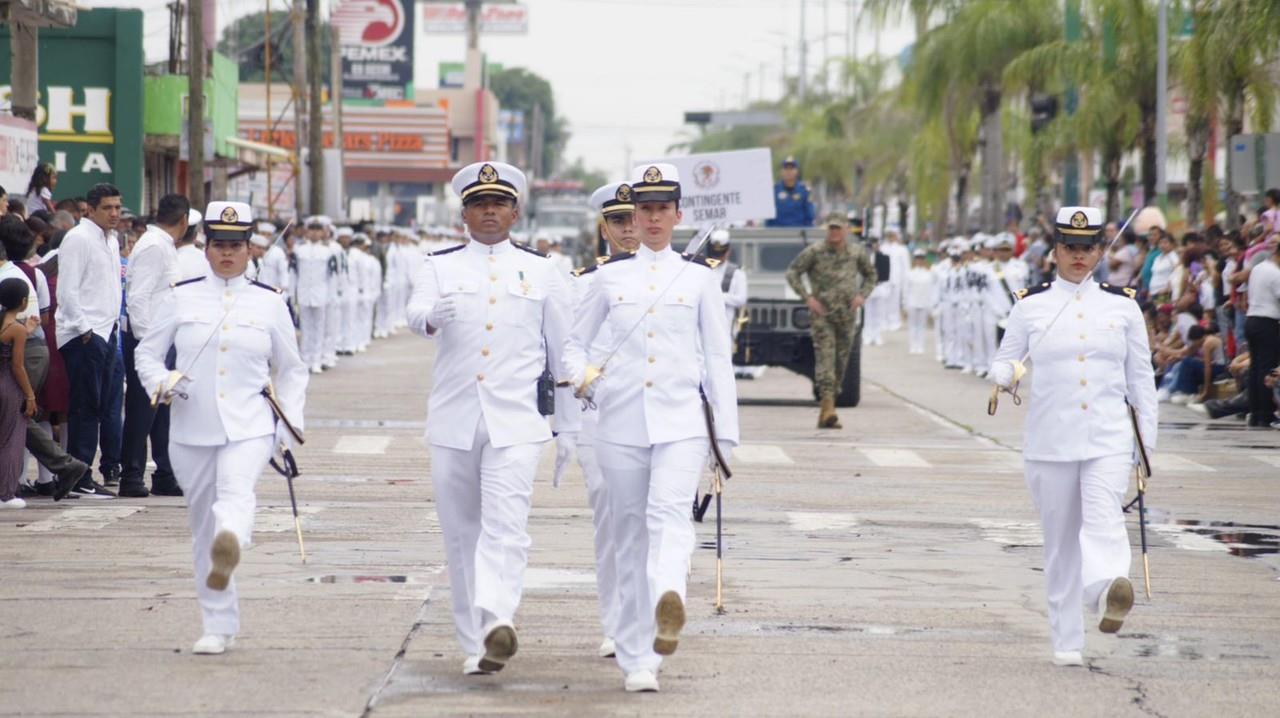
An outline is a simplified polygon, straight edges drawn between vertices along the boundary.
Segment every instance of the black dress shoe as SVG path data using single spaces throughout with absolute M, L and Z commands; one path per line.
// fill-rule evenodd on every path
M 184 495 L 182 489 L 178 486 L 176 482 L 152 482 L 151 495 L 162 496 L 169 496 L 180 497 Z
M 81 480 L 89 476 L 90 472 L 90 467 L 86 464 L 81 463 L 78 471 L 69 471 L 64 474 L 57 477 L 55 482 L 56 486 L 53 494 L 53 498 L 55 502 L 67 497 L 70 492 L 79 484 Z
M 120 483 L 117 495 L 123 498 L 146 498 L 150 493 L 145 484 L 140 480 L 125 480 Z

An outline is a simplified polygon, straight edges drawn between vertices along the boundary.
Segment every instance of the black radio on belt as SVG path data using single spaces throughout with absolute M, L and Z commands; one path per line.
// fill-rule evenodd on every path
M 549 416 L 555 414 L 555 398 L 556 380 L 548 368 L 544 368 L 543 372 L 538 379 L 536 384 L 537 400 L 537 407 L 540 415 Z

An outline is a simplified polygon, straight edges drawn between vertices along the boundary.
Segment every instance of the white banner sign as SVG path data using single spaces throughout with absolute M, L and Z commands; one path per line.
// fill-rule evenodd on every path
M 513 4 L 506 5 L 483 5 L 480 12 L 480 33 L 485 34 L 528 34 L 528 6 Z M 465 34 L 467 27 L 467 15 L 464 3 L 451 4 L 423 3 L 422 32 L 428 34 Z
M 674 164 L 680 173 L 682 200 L 683 224 L 697 226 L 715 223 L 723 225 L 771 219 L 775 216 L 771 151 L 767 147 L 747 150 L 699 154 L 650 160 Z
M 26 194 L 27 187 L 38 161 L 38 145 L 37 128 L 35 123 L 9 116 L 0 116 L 0 185 L 11 197 L 21 197 Z

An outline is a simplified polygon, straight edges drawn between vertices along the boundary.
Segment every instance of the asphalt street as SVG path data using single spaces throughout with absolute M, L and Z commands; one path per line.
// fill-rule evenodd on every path
M 862 404 L 842 411 L 843 431 L 817 430 L 807 382 L 778 368 L 739 383 L 744 439 L 725 498 L 726 614 L 714 612 L 714 525 L 702 524 L 689 591 L 690 621 L 679 652 L 664 664 L 660 694 L 627 695 L 614 662 L 594 657 L 599 636 L 591 555 L 591 522 L 581 475 L 575 466 L 560 489 L 550 487 L 552 451 L 544 455 L 530 523 L 534 543 L 518 623 L 521 651 L 499 676 L 464 678 L 452 628 L 442 548 L 422 438 L 434 345 L 404 333 L 314 379 L 307 400 L 308 442 L 298 455 L 307 563 L 300 562 L 284 481 L 271 472 L 261 478 L 255 542 L 238 569 L 243 631 L 231 652 L 217 658 L 191 655 L 200 632 L 182 499 L 32 501 L 28 510 L 0 513 L 0 715 L 221 715 L 332 716 L 516 715 L 1275 716 L 1280 665 L 1280 431 L 1246 429 L 1232 420 L 1211 423 L 1185 408 L 1162 406 L 1160 449 L 1149 495 L 1153 598 L 1142 597 L 1118 637 L 1088 631 L 1085 669 L 1051 666 L 1038 524 L 1022 478 L 1019 449 L 1025 408 L 1006 403 L 995 417 L 986 416 L 987 385 L 906 352 L 904 331 L 865 351 Z M 1140 586 L 1137 519 L 1129 522 Z

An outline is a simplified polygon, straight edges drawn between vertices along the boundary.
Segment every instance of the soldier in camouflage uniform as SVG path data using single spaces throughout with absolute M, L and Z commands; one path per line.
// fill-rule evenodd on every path
M 842 428 L 835 410 L 835 398 L 841 386 L 855 334 L 856 313 L 877 283 L 876 271 L 863 247 L 848 241 L 848 221 L 837 212 L 826 217 L 827 236 L 826 241 L 808 246 L 793 260 L 786 274 L 788 284 L 807 304 L 811 318 L 811 332 L 815 357 L 814 380 L 820 402 L 819 428 Z M 808 288 L 804 284 L 803 277 L 808 277 Z

